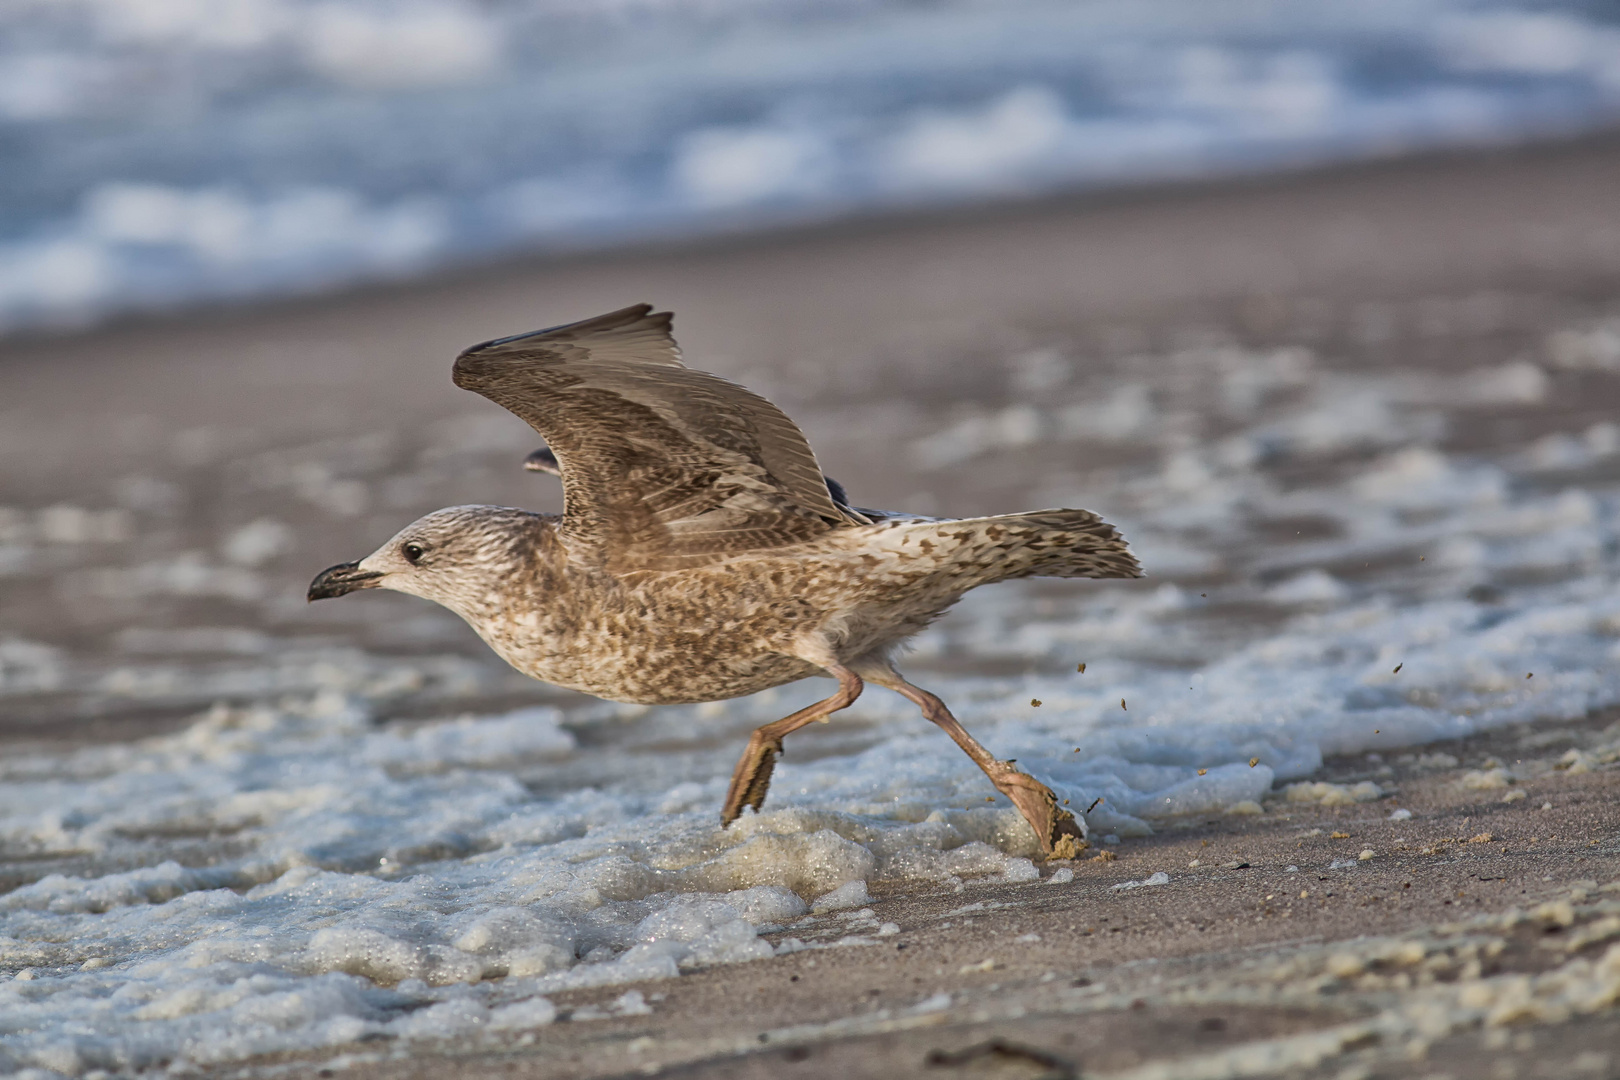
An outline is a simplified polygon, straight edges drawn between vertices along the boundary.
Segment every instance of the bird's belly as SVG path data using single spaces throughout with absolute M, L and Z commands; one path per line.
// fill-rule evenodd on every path
M 608 700 L 638 704 L 685 704 L 724 700 L 758 692 L 822 673 L 819 667 L 787 654 L 768 652 L 718 657 L 699 649 L 637 647 L 636 642 L 617 642 L 611 651 L 580 650 L 567 655 L 547 657 L 539 662 L 521 663 L 508 656 L 514 667 L 535 678 Z

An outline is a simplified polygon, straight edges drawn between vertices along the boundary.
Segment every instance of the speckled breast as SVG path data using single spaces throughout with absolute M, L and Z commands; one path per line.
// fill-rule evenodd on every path
M 653 653 L 638 654 L 631 649 L 615 660 L 592 667 L 580 666 L 569 673 L 569 681 L 537 672 L 529 672 L 539 678 L 605 699 L 636 704 L 689 704 L 734 698 L 778 686 L 821 673 L 821 669 L 795 657 L 777 653 L 759 654 L 746 660 L 718 661 L 712 658 Z
M 620 579 L 594 575 L 567 583 L 565 595 L 550 596 L 551 619 L 532 633 L 514 632 L 509 640 L 486 639 L 512 666 L 536 678 L 610 700 L 642 704 L 696 703 L 737 697 L 821 673 L 821 669 L 791 654 L 794 638 L 817 627 L 850 599 L 839 590 L 809 589 L 804 565 L 751 566 L 746 564 Z
M 804 548 L 670 573 L 613 576 L 580 572 L 545 600 L 550 624 L 504 642 L 486 634 L 486 639 L 513 666 L 535 678 L 611 700 L 642 704 L 696 703 L 737 697 L 823 673 L 823 668 L 794 655 L 806 636 L 818 635 L 843 659 L 881 648 L 917 632 L 957 597 L 961 588 L 935 581 L 918 564 L 879 558 L 856 548 Z

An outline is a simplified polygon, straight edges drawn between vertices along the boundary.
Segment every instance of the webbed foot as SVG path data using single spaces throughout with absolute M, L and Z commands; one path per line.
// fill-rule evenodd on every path
M 765 737 L 757 730 L 750 739 L 749 743 L 735 769 L 721 813 L 721 827 L 727 827 L 740 816 L 745 806 L 752 807 L 756 812 L 760 810 L 765 800 L 776 761 L 783 749 L 781 738 Z
M 995 787 L 1009 797 L 1036 834 L 1046 859 L 1068 859 L 1076 857 L 1089 846 L 1083 829 L 1073 813 L 1061 807 L 1055 795 L 1046 785 L 1007 762 L 999 761 L 985 770 Z

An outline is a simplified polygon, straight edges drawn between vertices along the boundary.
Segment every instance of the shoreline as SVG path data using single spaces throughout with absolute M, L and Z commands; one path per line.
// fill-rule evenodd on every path
M 1085 186 L 1043 194 L 934 205 L 888 207 L 803 220 L 744 222 L 706 232 L 592 242 L 450 262 L 425 274 L 361 281 L 318 290 L 216 300 L 151 309 L 123 309 L 87 323 L 23 327 L 0 336 L 0 347 L 46 348 L 75 338 L 169 331 L 197 322 L 291 318 L 402 295 L 424 297 L 460 289 L 474 289 L 517 276 L 539 276 L 579 267 L 606 267 L 649 260 L 734 257 L 755 251 L 882 238 L 902 239 L 920 232 L 1003 225 L 1223 197 L 1265 196 L 1266 192 L 1369 182 L 1474 168 L 1493 170 L 1529 165 L 1535 169 L 1595 156 L 1608 157 L 1620 147 L 1620 127 L 1520 140 L 1450 146 L 1414 151 L 1371 152 L 1357 157 L 1303 161 L 1294 165 L 1211 175 Z

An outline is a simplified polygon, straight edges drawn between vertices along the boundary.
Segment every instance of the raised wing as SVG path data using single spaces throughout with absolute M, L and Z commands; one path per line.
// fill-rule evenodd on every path
M 481 394 L 524 419 L 543 437 L 561 469 L 565 503 L 561 534 L 573 558 L 618 572 L 674 569 L 719 560 L 735 553 L 797 544 L 838 526 L 865 523 L 861 515 L 833 501 L 814 455 L 799 429 L 770 402 L 717 376 L 684 367 L 671 333 L 672 316 L 641 304 L 589 320 L 473 346 L 457 357 L 453 377 L 457 385 Z

